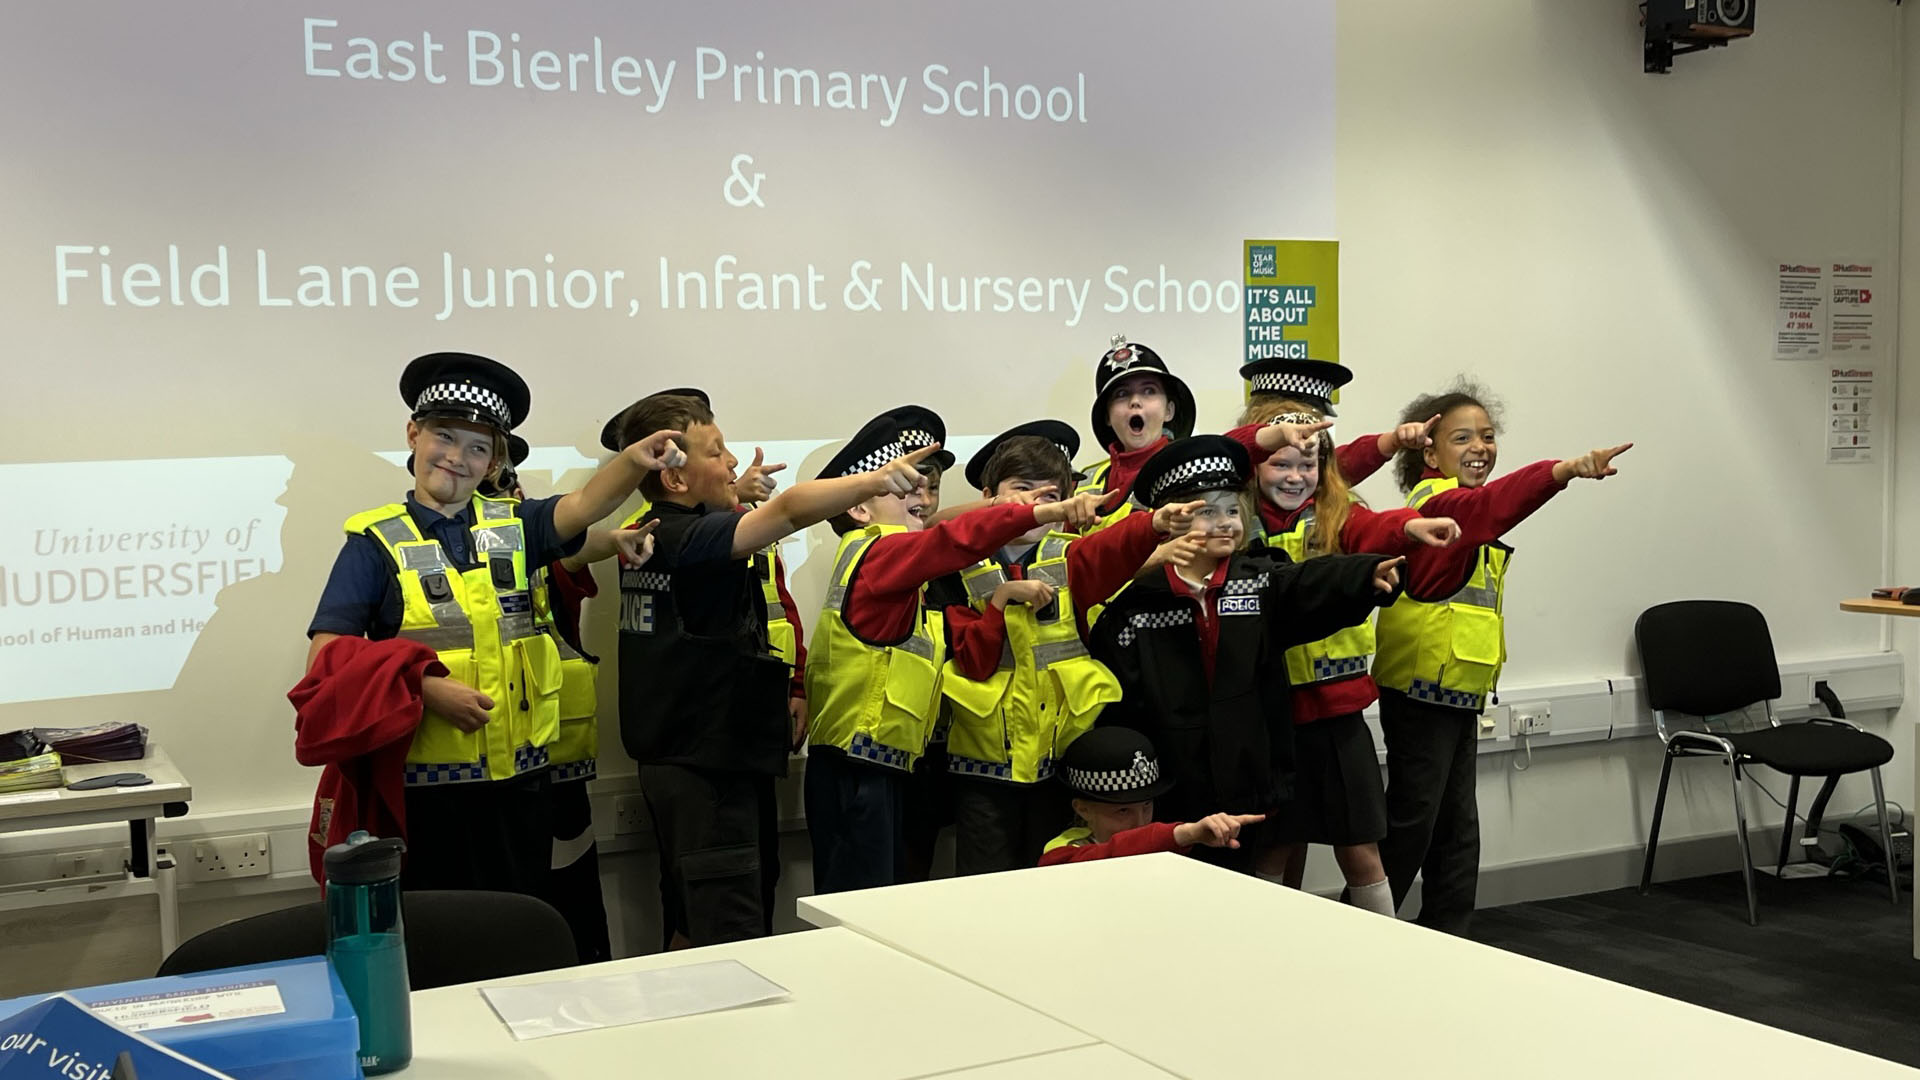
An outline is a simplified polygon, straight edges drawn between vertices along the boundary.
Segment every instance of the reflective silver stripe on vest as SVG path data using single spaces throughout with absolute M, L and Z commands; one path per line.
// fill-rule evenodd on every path
M 1477 587 L 1468 585 L 1449 598 L 1448 603 L 1472 606 L 1493 610 L 1497 610 L 1499 606 L 1499 590 L 1489 587 Z
M 493 520 L 512 519 L 517 513 L 517 503 L 501 500 L 490 500 L 482 498 L 475 500 L 478 504 L 478 517 L 483 520 Z
M 419 538 L 406 521 L 398 517 L 391 517 L 375 522 L 371 528 L 391 547 L 396 548 L 403 544 L 417 541 Z
M 477 551 L 481 553 L 522 551 L 525 547 L 522 527 L 517 524 L 486 527 L 477 527 L 471 530 L 474 537 Z
M 877 537 L 868 537 L 846 548 L 837 559 L 826 595 L 826 606 L 840 610 L 844 618 L 844 605 L 848 591 L 846 585 L 842 583 L 854 563 L 858 559 Z
M 502 642 L 528 638 L 544 631 L 536 626 L 533 617 L 529 612 L 517 614 L 503 614 L 498 621 L 498 632 Z M 519 594 L 508 593 L 501 596 L 510 596 Z
M 1041 581 L 1057 589 L 1064 589 L 1068 587 L 1068 577 L 1066 565 L 1055 562 L 1049 565 L 1037 565 L 1027 570 L 1027 577 L 1031 580 Z
M 1035 561 L 1051 561 L 1064 558 L 1070 540 L 1052 535 L 1042 539 Z
M 1033 650 L 1034 660 L 1037 669 L 1044 669 L 1052 664 L 1089 655 L 1084 643 L 1076 637 L 1072 639 L 1036 645 Z
M 398 548 L 403 569 L 423 573 L 435 571 L 447 572 L 451 570 L 437 541 L 424 543 L 408 541 L 408 546 Z
M 420 643 L 439 652 L 457 649 L 472 649 L 474 644 L 471 624 L 459 626 L 441 626 L 412 630 L 403 630 L 397 635 L 404 639 Z
M 1416 507 L 1434 494 L 1436 482 L 1431 480 L 1416 486 L 1408 497 L 1408 506 Z
M 917 630 L 906 641 L 891 647 L 897 649 L 913 653 L 922 657 L 930 662 L 934 661 L 934 649 L 932 643 Z
M 968 594 L 970 599 L 986 601 L 1000 585 L 1006 583 L 1008 579 L 1004 571 L 997 569 L 969 576 L 966 580 Z

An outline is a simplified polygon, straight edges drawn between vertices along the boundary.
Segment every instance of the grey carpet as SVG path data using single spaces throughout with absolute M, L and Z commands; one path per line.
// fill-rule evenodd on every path
M 1920 961 L 1914 960 L 1911 897 L 1903 886 L 1901 906 L 1891 904 L 1884 883 L 1827 878 L 1780 881 L 1758 874 L 1760 926 L 1747 926 L 1741 878 L 1737 873 L 1655 885 L 1646 897 L 1631 889 L 1482 910 L 1475 914 L 1472 936 L 1482 943 L 1920 1068 Z

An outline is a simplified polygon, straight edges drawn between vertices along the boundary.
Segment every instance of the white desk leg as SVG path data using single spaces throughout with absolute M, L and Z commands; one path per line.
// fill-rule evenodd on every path
M 179 924 L 176 887 L 176 871 L 173 857 L 166 850 L 156 850 L 152 871 L 157 886 L 156 893 L 159 906 L 159 916 L 162 962 L 179 946 Z

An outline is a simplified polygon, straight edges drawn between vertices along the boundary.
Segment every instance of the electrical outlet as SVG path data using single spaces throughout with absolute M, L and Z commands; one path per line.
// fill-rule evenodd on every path
M 1510 707 L 1506 705 L 1494 705 L 1487 708 L 1479 718 L 1478 739 L 1495 739 L 1508 728 Z
M 268 875 L 271 869 L 268 833 L 257 833 L 195 841 L 191 848 L 191 859 L 184 865 L 188 881 L 207 881 Z
M 1547 702 L 1536 702 L 1512 705 L 1511 709 L 1510 732 L 1513 736 L 1534 736 L 1547 734 L 1551 729 L 1551 704 Z
M 618 796 L 613 802 L 614 818 L 614 834 L 623 835 L 640 833 L 648 829 L 644 797 L 639 795 Z
M 103 848 L 84 851 L 60 853 L 54 856 L 54 878 L 58 880 L 102 876 L 109 874 L 107 853 Z

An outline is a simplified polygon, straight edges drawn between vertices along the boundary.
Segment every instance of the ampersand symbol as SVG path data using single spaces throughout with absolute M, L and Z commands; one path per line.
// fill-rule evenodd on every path
M 756 206 L 764 208 L 764 203 L 759 195 L 759 188 L 765 177 L 763 172 L 753 172 L 750 178 L 740 170 L 754 163 L 751 155 L 743 153 L 734 156 L 730 164 L 731 174 L 723 186 L 723 197 L 728 204 L 734 207 Z

